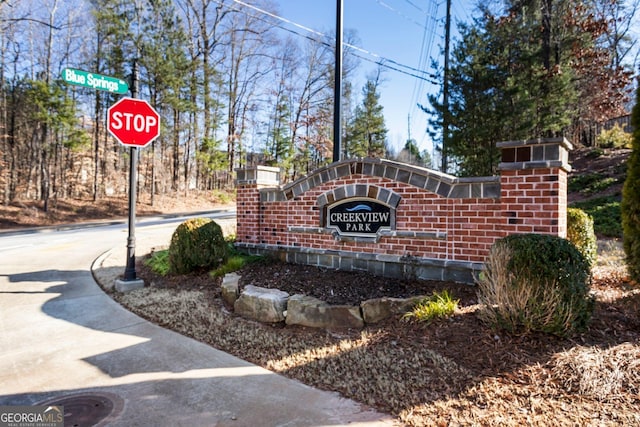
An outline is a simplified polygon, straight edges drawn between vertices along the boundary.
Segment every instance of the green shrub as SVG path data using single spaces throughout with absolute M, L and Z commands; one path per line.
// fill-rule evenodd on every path
M 572 207 L 578 208 L 584 211 L 594 219 L 594 230 L 597 236 L 614 237 L 622 237 L 623 233 L 621 214 L 621 208 L 620 195 L 614 195 L 594 198 L 586 201 L 573 203 Z
M 627 162 L 627 173 L 625 182 L 623 188 L 622 196 L 621 212 L 623 232 L 623 242 L 626 258 L 628 271 L 631 279 L 635 281 L 640 281 L 640 85 L 636 90 L 636 103 L 632 111 L 631 120 L 631 124 L 634 129 L 632 141 L 632 150 Z
M 600 134 L 596 138 L 596 143 L 599 147 L 606 148 L 630 148 L 632 144 L 632 135 L 624 131 L 624 130 L 620 125 L 616 123 L 611 129 L 607 130 L 602 130 Z
M 169 273 L 168 250 L 153 251 L 148 258 L 144 261 L 145 265 L 149 266 L 153 272 L 163 276 L 167 275 Z
M 228 248 L 220 226 L 211 219 L 203 218 L 196 218 L 185 221 L 177 227 L 172 236 L 168 254 L 169 268 L 170 273 L 177 274 L 185 274 L 199 269 L 214 268 L 225 262 L 227 258 Z
M 428 322 L 437 319 L 450 317 L 455 311 L 460 300 L 454 300 L 450 293 L 446 289 L 440 293 L 434 292 L 432 296 L 423 299 L 416 304 L 411 311 L 407 312 L 403 317 L 405 319 L 414 319 L 419 321 Z
M 590 266 L 593 266 L 597 257 L 597 241 L 594 229 L 594 222 L 592 217 L 582 210 L 577 208 L 567 208 L 567 239 L 576 246 L 576 247 L 583 255 L 589 263 Z
M 586 155 L 587 158 L 592 159 L 598 158 L 604 155 L 604 150 L 603 150 L 599 148 L 595 148 L 595 149 L 590 150 Z
M 485 269 L 478 282 L 479 288 L 479 300 L 483 307 L 480 313 L 480 318 L 494 327 L 507 330 L 512 333 L 544 332 L 560 336 L 567 336 L 586 328 L 593 312 L 594 302 L 589 293 L 591 281 L 589 263 L 576 247 L 569 241 L 556 236 L 533 234 L 519 234 L 505 237 L 494 244 L 485 263 Z
M 621 180 L 601 173 L 592 173 L 588 174 L 580 175 L 570 177 L 567 188 L 568 192 L 578 192 L 582 194 L 589 195 L 599 193 L 604 191 L 612 186 L 622 182 Z

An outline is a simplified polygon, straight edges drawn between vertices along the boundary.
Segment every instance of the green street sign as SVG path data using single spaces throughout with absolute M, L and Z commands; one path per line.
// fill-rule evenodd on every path
M 128 85 L 124 80 L 112 77 L 92 73 L 85 71 L 69 68 L 65 68 L 62 72 L 62 79 L 67 83 L 90 88 L 100 90 L 121 94 L 124 94 L 128 92 Z

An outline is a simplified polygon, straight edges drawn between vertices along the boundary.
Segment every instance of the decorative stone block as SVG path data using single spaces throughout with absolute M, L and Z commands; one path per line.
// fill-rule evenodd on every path
M 229 273 L 224 276 L 223 281 L 221 285 L 221 295 L 224 301 L 228 304 L 232 306 L 234 305 L 239 296 L 239 285 L 238 283 L 241 276 L 235 273 Z
M 399 298 L 385 297 L 368 300 L 361 303 L 362 315 L 365 323 L 376 323 L 387 318 L 398 315 L 402 315 L 407 312 L 425 296 L 415 296 L 417 297 L 405 298 Z
M 363 328 L 364 322 L 360 314 L 360 310 L 358 306 L 336 305 L 331 305 L 319 299 L 303 295 L 297 294 L 290 297 L 288 302 L 286 320 L 286 325 L 299 325 L 318 328 Z
M 276 323 L 285 320 L 284 312 L 287 308 L 288 293 L 275 289 L 268 289 L 247 284 L 234 304 L 234 308 L 235 312 L 242 316 L 258 321 L 266 323 Z

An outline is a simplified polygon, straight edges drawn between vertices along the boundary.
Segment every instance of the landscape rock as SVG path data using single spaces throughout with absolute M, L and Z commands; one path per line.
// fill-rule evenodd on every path
M 376 323 L 387 318 L 397 315 L 401 315 L 411 310 L 413 306 L 419 302 L 425 296 L 417 296 L 409 298 L 399 298 L 385 297 L 367 300 L 361 303 L 362 314 L 364 322 L 369 323 Z
M 284 312 L 287 310 L 287 301 L 289 298 L 289 293 L 275 289 L 269 289 L 250 285 L 244 287 L 239 297 L 234 304 L 234 308 L 235 312 L 242 316 L 258 321 L 266 323 L 277 323 L 285 320 Z
M 232 306 L 234 305 L 239 296 L 239 280 L 241 276 L 235 273 L 229 273 L 224 276 L 221 286 L 221 295 L 224 301 L 228 304 Z
M 300 325 L 318 328 L 361 328 L 365 325 L 360 313 L 360 308 L 356 306 L 340 305 L 331 305 L 319 299 L 303 295 L 297 294 L 290 297 L 287 306 L 286 325 Z

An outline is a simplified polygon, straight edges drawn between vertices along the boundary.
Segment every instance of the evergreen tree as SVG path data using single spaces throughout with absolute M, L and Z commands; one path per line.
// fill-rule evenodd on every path
M 397 157 L 397 160 L 403 162 L 420 166 L 429 168 L 432 166 L 431 157 L 427 150 L 420 151 L 419 147 L 414 139 L 408 139 L 403 148 Z
M 164 129 L 159 138 L 153 142 L 150 151 L 152 168 L 151 175 L 151 204 L 154 200 L 156 168 L 156 145 L 160 144 L 160 150 L 163 154 L 167 149 L 167 142 L 172 139 L 172 158 L 169 164 L 171 171 L 171 185 L 173 189 L 177 189 L 180 175 L 180 132 L 183 125 L 181 121 L 181 114 L 194 108 L 192 104 L 186 99 L 188 95 L 183 90 L 188 84 L 190 67 L 192 66 L 186 55 L 187 36 L 184 31 L 182 23 L 176 12 L 176 8 L 170 0 L 158 0 L 147 4 L 145 28 L 141 42 L 143 55 L 141 59 L 141 65 L 144 71 L 143 78 L 149 89 L 151 103 L 161 115 Z M 168 156 L 160 155 L 160 175 L 166 161 Z
M 377 91 L 377 80 L 368 80 L 363 89 L 363 100 L 361 105 L 356 107 L 354 117 L 348 129 L 345 141 L 349 155 L 355 157 L 383 157 L 386 152 L 386 137 L 387 131 L 384 121 L 383 108 L 379 102 L 380 96 Z
M 460 26 L 461 39 L 453 49 L 449 74 L 449 132 L 447 152 L 456 165 L 455 172 L 461 175 L 489 175 L 494 173 L 500 156 L 494 144 L 501 140 L 564 136 L 576 143 L 579 136 L 579 122 L 586 120 L 595 120 L 620 114 L 623 104 L 624 87 L 629 80 L 606 60 L 614 54 L 600 46 L 601 36 L 607 25 L 606 19 L 594 17 L 593 4 L 578 4 L 570 0 L 532 0 L 507 2 L 503 15 L 495 15 L 485 8 L 482 18 L 476 20 L 473 27 Z M 431 131 L 437 141 L 445 112 L 439 97 L 430 97 L 430 107 L 424 110 L 435 115 L 430 122 Z
M 287 97 L 282 94 L 277 103 L 271 122 L 271 129 L 268 136 L 267 151 L 267 157 L 271 160 L 273 164 L 278 166 L 283 170 L 286 176 L 290 171 L 294 153 L 294 147 L 291 141 L 291 134 L 290 127 L 291 115 Z
M 495 23 L 490 21 L 477 22 L 475 27 L 464 26 L 460 28 L 464 42 L 457 45 L 452 52 L 452 66 L 449 73 L 449 134 L 447 150 L 449 162 L 457 174 L 464 176 L 490 175 L 494 173 L 499 154 L 494 144 L 506 133 L 514 133 L 513 104 L 516 100 L 509 96 L 509 90 L 505 85 L 507 75 L 504 56 L 506 49 L 501 38 L 492 38 L 490 34 Z M 432 138 L 438 140 L 438 134 L 433 130 L 441 128 L 445 109 L 436 96 L 430 96 L 431 110 L 426 110 L 435 113 L 430 121 Z M 487 27 L 486 31 L 481 30 L 482 26 Z
M 632 280 L 640 281 L 640 85 L 636 91 L 636 103 L 632 112 L 631 123 L 633 127 L 632 151 L 627 162 L 627 173 L 623 188 L 621 208 L 621 212 L 623 229 L 623 244 L 626 256 L 628 272 Z

